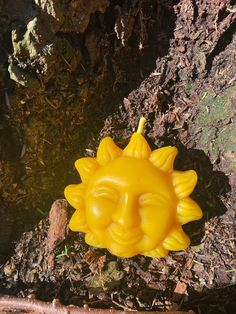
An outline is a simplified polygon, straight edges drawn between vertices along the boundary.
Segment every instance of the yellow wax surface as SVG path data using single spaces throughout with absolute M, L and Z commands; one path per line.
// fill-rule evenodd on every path
M 177 148 L 169 146 L 157 149 L 152 152 L 145 138 L 139 133 L 134 133 L 129 143 L 124 150 L 119 148 L 110 137 L 104 138 L 100 143 L 96 158 L 87 157 L 76 160 L 75 165 L 81 176 L 82 183 L 67 186 L 65 190 L 65 196 L 68 201 L 76 210 L 71 219 L 69 226 L 71 230 L 86 233 L 85 238 L 86 243 L 93 246 L 108 249 L 112 254 L 122 257 L 130 257 L 140 254 L 153 257 L 162 257 L 168 254 L 168 250 L 181 250 L 189 247 L 190 239 L 183 231 L 182 224 L 202 218 L 202 212 L 199 206 L 188 196 L 192 193 L 197 181 L 197 176 L 194 170 L 184 171 L 173 171 L 174 160 L 177 154 Z

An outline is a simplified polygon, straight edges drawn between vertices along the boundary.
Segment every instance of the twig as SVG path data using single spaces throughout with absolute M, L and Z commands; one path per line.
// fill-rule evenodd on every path
M 0 299 L 0 311 L 4 309 L 5 310 L 9 309 L 13 310 L 17 310 L 32 311 L 47 314 L 90 314 L 88 313 L 97 314 L 126 314 L 124 313 L 130 314 L 134 313 L 139 314 L 147 314 L 147 312 L 141 311 L 129 311 L 110 309 L 102 309 L 82 308 L 74 306 L 65 306 L 57 304 L 53 305 L 54 304 L 31 299 L 19 298 L 7 296 L 2 296 Z M 188 312 L 176 311 L 168 312 L 168 314 L 185 314 Z M 155 314 L 161 314 L 164 312 L 149 312 Z

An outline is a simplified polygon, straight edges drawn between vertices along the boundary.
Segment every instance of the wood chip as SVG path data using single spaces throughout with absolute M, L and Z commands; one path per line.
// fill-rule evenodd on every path
M 52 205 L 49 215 L 50 226 L 48 232 L 46 242 L 47 248 L 48 246 L 49 251 L 51 251 L 60 243 L 64 240 L 68 231 L 67 224 L 68 224 L 67 213 L 67 204 L 66 200 L 62 199 L 58 200 L 56 200 Z

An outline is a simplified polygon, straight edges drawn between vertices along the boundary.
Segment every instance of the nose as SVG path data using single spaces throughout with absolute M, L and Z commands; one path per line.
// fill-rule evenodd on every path
M 121 195 L 120 200 L 118 203 L 117 208 L 113 216 L 112 217 L 114 222 L 115 222 L 125 228 L 129 228 L 134 226 L 138 224 L 140 220 L 138 211 L 137 202 L 134 196 L 133 196 L 128 193 L 125 193 Z

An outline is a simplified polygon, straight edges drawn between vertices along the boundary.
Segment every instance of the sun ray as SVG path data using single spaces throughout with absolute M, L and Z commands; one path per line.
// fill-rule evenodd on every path
M 69 227 L 72 231 L 81 232 L 88 232 L 89 230 L 88 226 L 87 225 L 85 213 L 83 209 L 81 210 L 76 210 L 72 216 L 72 217 L 69 223 Z
M 133 157 L 139 159 L 145 159 L 149 158 L 150 154 L 151 154 L 151 150 L 145 138 L 139 133 L 133 133 L 133 134 L 129 143 L 125 148 L 123 151 L 123 156 Z
M 143 255 L 154 258 L 160 258 L 166 256 L 168 254 L 168 250 L 167 250 L 161 245 L 159 246 L 158 246 L 154 249 L 148 252 L 144 252 Z
M 185 234 L 181 226 L 176 226 L 168 235 L 164 240 L 163 243 L 163 247 L 167 250 L 171 250 L 176 251 L 185 249 L 190 245 L 190 241 L 189 237 Z
M 201 209 L 195 201 L 190 198 L 187 197 L 179 201 L 178 205 L 177 206 L 177 216 L 178 220 L 181 224 L 185 224 L 191 221 L 198 220 L 202 218 L 203 214 Z
M 172 176 L 173 185 L 177 196 L 180 199 L 182 199 L 189 196 L 193 191 L 196 185 L 197 181 L 197 175 L 195 171 L 193 170 L 190 170 L 186 171 L 173 171 Z
M 97 159 L 98 163 L 102 166 L 106 164 L 120 156 L 121 156 L 122 152 L 122 149 L 119 148 L 110 137 L 105 137 L 100 143 L 98 148 L 97 155 Z
M 155 166 L 161 170 L 169 173 L 173 171 L 173 167 L 175 158 L 178 153 L 178 151 L 176 147 L 167 146 L 167 147 L 160 148 L 153 151 L 149 159 Z
M 66 198 L 70 205 L 76 209 L 79 209 L 84 208 L 84 202 L 85 186 L 82 182 L 81 184 L 72 184 L 67 186 L 64 191 L 64 194 Z
M 88 182 L 89 178 L 93 175 L 99 166 L 95 158 L 88 157 L 84 157 L 77 160 L 76 159 L 75 166 L 80 175 L 82 182 Z
M 101 248 L 105 247 L 99 242 L 97 238 L 92 232 L 88 232 L 87 234 L 86 232 L 85 239 L 86 243 L 92 246 L 100 248 Z

